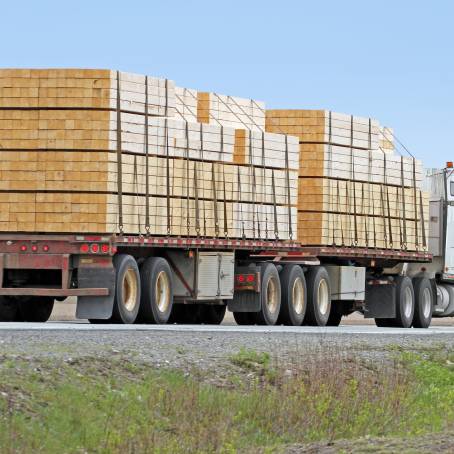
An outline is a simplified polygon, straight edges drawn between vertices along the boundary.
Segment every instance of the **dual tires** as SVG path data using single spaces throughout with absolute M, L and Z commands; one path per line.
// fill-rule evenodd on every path
M 234 312 L 235 321 L 240 325 L 248 325 L 252 324 L 265 325 L 283 324 L 293 326 L 299 326 L 303 324 L 318 326 L 324 326 L 331 323 L 335 325 L 336 321 L 330 318 L 331 310 L 331 293 L 329 275 L 323 266 L 311 267 L 305 275 L 300 265 L 285 265 L 279 274 L 275 265 L 271 263 L 261 265 L 261 277 L 260 308 L 259 312 Z M 339 324 L 341 316 L 339 315 L 336 322 Z
M 149 324 L 188 323 L 221 324 L 226 311 L 226 305 L 193 304 L 189 305 L 178 304 L 174 305 L 172 272 L 169 263 L 162 257 L 152 257 L 145 260 L 139 267 L 134 257 L 124 254 L 114 256 L 113 262 L 116 273 L 116 283 L 112 316 L 106 320 L 89 320 L 93 323 L 121 323 L 125 324 L 140 323 Z
M 428 328 L 431 322 L 434 303 L 434 296 L 430 280 L 426 278 L 414 278 L 413 280 L 406 276 L 398 276 L 395 281 L 396 289 L 396 314 L 395 318 L 376 318 L 375 322 L 378 327 L 392 327 L 409 328 L 412 326 L 416 328 Z
M 144 261 L 140 269 L 134 257 L 124 254 L 114 256 L 113 263 L 116 274 L 116 282 L 112 316 L 106 320 L 89 320 L 93 323 L 121 323 L 125 324 L 140 323 L 150 323 L 163 324 L 168 322 L 173 307 L 172 276 L 171 270 L 167 261 L 160 257 L 149 258 Z

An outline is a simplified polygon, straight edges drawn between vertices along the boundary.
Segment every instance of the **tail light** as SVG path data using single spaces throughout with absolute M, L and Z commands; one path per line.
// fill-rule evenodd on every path
M 38 250 L 38 246 L 36 245 L 32 245 L 31 248 L 32 252 L 37 252 Z
M 49 250 L 49 246 L 48 245 L 44 245 L 42 249 L 43 249 L 44 252 L 48 252 Z
M 110 249 L 110 246 L 107 244 L 103 244 L 101 247 L 102 254 L 103 253 L 109 253 Z
M 98 253 L 99 251 L 99 245 L 95 243 L 91 245 L 91 249 L 90 247 L 92 253 Z
M 90 249 L 88 244 L 82 244 L 80 247 L 80 252 L 83 253 L 88 253 Z
M 21 244 L 20 249 L 22 252 L 26 252 L 27 251 L 27 247 L 26 245 L 22 245 Z

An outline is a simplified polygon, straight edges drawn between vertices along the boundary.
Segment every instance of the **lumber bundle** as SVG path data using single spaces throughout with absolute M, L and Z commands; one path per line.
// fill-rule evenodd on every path
M 219 122 L 200 121 L 202 109 L 200 93 L 178 88 L 169 80 L 107 70 L 63 70 L 0 70 L 0 230 L 20 232 L 75 232 L 140 234 L 267 239 L 296 237 L 298 177 L 298 138 L 272 133 L 244 133 L 246 116 L 236 118 L 245 106 L 236 113 L 227 114 L 221 102 L 208 104 L 209 115 L 218 118 Z M 197 110 L 192 116 L 190 104 L 195 95 Z M 226 104 L 241 105 L 241 100 L 227 99 Z M 228 125 L 241 127 L 242 133 Z M 184 118 L 177 113 L 183 108 Z M 181 107 L 180 98 L 187 104 Z
M 299 140 L 298 241 L 305 245 L 317 246 L 322 245 L 375 247 L 389 249 L 419 250 L 427 247 L 428 221 L 428 195 L 421 189 L 423 177 L 421 163 L 413 158 L 400 156 L 394 152 L 394 138 L 392 129 L 380 126 L 376 120 L 319 110 L 267 110 L 266 115 L 266 130 L 275 133 L 296 135 Z

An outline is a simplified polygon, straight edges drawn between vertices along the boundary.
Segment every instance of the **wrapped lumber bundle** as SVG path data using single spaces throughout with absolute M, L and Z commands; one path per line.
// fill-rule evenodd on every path
M 327 245 L 372 247 L 388 249 L 420 250 L 427 247 L 428 219 L 428 196 L 422 189 L 422 172 L 421 163 L 415 159 L 401 156 L 394 153 L 393 134 L 391 129 L 381 127 L 376 120 L 339 114 L 322 110 L 268 110 L 266 114 L 266 129 L 271 132 L 297 135 L 299 139 L 300 147 L 298 202 L 298 241 L 305 245 L 316 246 Z
M 172 81 L 106 70 L 0 70 L 0 230 L 20 232 L 73 232 L 141 234 L 266 239 L 289 239 L 296 233 L 298 177 L 298 140 L 275 134 L 262 133 L 238 144 L 235 129 L 215 124 L 191 122 L 176 115 L 176 90 Z M 234 156 L 239 153 L 243 158 L 242 163 Z

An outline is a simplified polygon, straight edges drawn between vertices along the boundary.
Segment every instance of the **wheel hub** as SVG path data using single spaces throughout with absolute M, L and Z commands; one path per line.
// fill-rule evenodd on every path
M 322 315 L 324 315 L 328 312 L 329 306 L 329 294 L 328 285 L 325 279 L 321 279 L 319 283 L 318 290 L 318 304 L 319 310 Z
M 170 284 L 168 276 L 165 271 L 161 271 L 158 275 L 156 281 L 155 294 L 156 300 L 156 304 L 159 311 L 163 313 L 166 312 L 170 304 Z
M 294 282 L 292 292 L 292 302 L 295 313 L 299 315 L 303 312 L 305 302 L 304 299 L 304 291 L 303 284 L 301 278 L 298 277 Z
M 129 268 L 126 272 L 123 281 L 123 296 L 124 306 L 128 312 L 132 312 L 137 304 L 138 286 L 137 278 L 135 273 L 133 269 Z

